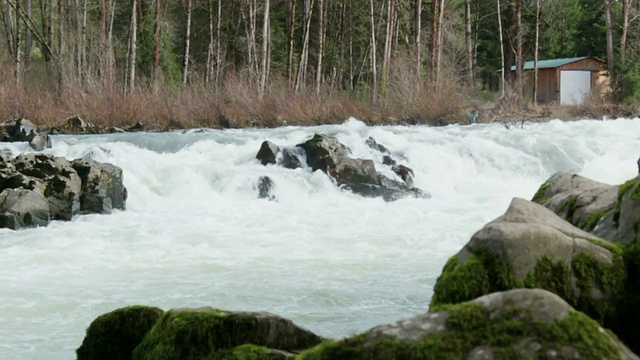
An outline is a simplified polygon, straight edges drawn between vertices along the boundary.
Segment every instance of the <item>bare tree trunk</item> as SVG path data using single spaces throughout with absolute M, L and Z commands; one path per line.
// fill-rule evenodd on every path
M 611 0 L 604 0 L 605 21 L 606 29 L 607 56 L 607 65 L 609 73 L 609 78 L 611 82 L 612 89 L 617 92 L 617 80 L 615 72 L 614 63 L 614 55 L 613 36 L 613 32 L 611 16 Z
M 106 37 L 106 56 L 107 64 L 106 62 L 107 75 L 105 78 L 110 88 L 113 88 L 114 84 L 115 74 L 115 58 L 113 40 L 113 27 L 115 15 L 115 7 L 116 5 L 114 0 L 109 0 L 109 8 L 108 25 Z
M 24 58 L 25 66 L 29 66 L 31 62 L 32 35 L 31 31 L 28 26 L 25 30 L 25 54 Z M 25 12 L 27 17 L 30 18 L 32 17 L 32 4 L 31 0 L 25 0 Z
M 186 0 L 186 11 L 187 19 L 186 17 L 185 42 L 183 60 L 183 68 L 182 81 L 183 85 L 187 85 L 188 76 L 188 72 L 190 49 L 191 26 L 192 10 L 192 0 Z
M 128 90 L 129 93 L 133 92 L 135 87 L 135 77 L 136 61 L 137 39 L 137 0 L 132 0 L 131 15 L 130 33 L 129 46 L 129 55 L 127 69 L 128 77 L 126 82 L 125 80 L 125 86 Z
M 17 0 L 16 3 L 15 31 L 15 48 L 14 52 L 15 56 L 15 81 L 16 89 L 20 89 L 21 85 L 20 81 L 21 79 L 21 24 L 19 15 L 21 11 L 21 0 Z
M 9 53 L 12 58 L 15 58 L 14 32 L 14 28 L 12 12 L 13 11 L 9 2 L 7 0 L 6 5 L 3 2 L 2 6 L 3 14 L 3 18 L 5 26 L 7 46 L 9 50 Z
M 466 41 L 467 63 L 467 77 L 468 85 L 472 87 L 474 86 L 474 70 L 473 63 L 474 54 L 473 50 L 472 33 L 472 24 L 471 17 L 472 19 L 471 8 L 471 0 L 465 0 L 465 14 L 466 30 L 465 35 Z
M 87 32 L 86 34 L 87 26 L 87 0 L 83 0 L 82 11 L 82 16 L 81 39 L 81 52 L 80 56 L 81 68 L 81 74 L 86 74 L 88 71 L 88 66 L 86 58 L 87 40 Z M 86 75 L 81 77 L 86 78 Z
M 438 15 L 440 7 L 439 0 L 432 0 L 432 13 L 431 36 L 430 52 L 431 62 L 431 70 L 430 68 L 431 76 L 431 81 L 434 82 L 437 76 L 436 75 L 437 55 L 438 33 L 439 26 L 438 25 L 439 16 Z
M 318 40 L 317 66 L 316 71 L 316 95 L 319 95 L 322 81 L 322 65 L 324 46 L 324 34 L 325 30 L 324 21 L 324 0 L 318 0 L 318 19 L 319 23 Z
M 620 43 L 620 51 L 622 59 L 626 59 L 626 47 L 628 32 L 629 23 L 630 1 L 628 0 L 623 0 L 623 21 L 621 38 Z
M 524 93 L 523 65 L 523 57 L 522 53 L 523 49 L 523 36 L 522 13 L 522 0 L 516 0 L 515 6 L 516 16 L 516 29 L 517 33 L 516 38 L 516 89 L 518 96 L 518 101 L 522 102 Z
M 157 92 L 160 75 L 161 68 L 160 63 L 160 32 L 161 0 L 155 0 L 155 7 L 154 30 L 154 44 L 153 57 L 154 57 L 152 73 L 152 87 L 154 92 Z
M 289 86 L 293 86 L 294 78 L 294 61 L 295 39 L 295 28 L 296 10 L 297 0 L 291 0 L 286 2 L 289 8 L 288 26 L 288 55 L 287 70 Z
M 536 11 L 535 34 L 535 39 L 534 62 L 534 81 L 532 101 L 533 105 L 537 103 L 538 81 L 538 70 L 539 48 L 539 38 L 540 16 L 541 7 L 540 2 L 542 0 L 536 0 Z
M 419 77 L 421 74 L 421 64 L 422 60 L 421 57 L 422 53 L 421 46 L 421 40 L 422 26 L 421 22 L 422 6 L 422 0 L 415 0 L 415 32 L 415 40 L 416 62 L 416 75 Z
M 216 83 L 219 84 L 220 80 L 221 73 L 220 75 L 222 65 L 221 52 L 221 18 L 222 0 L 218 0 L 217 5 L 218 5 L 217 10 L 217 22 L 216 24 L 217 28 L 216 49 Z
M 305 25 L 304 29 L 303 44 L 302 52 L 300 58 L 300 63 L 298 69 L 298 77 L 297 75 L 295 90 L 298 91 L 301 85 L 306 82 L 307 72 L 308 57 L 309 51 L 310 29 L 312 10 L 314 0 L 304 1 L 304 21 Z
M 395 28 L 394 24 L 395 12 L 395 5 L 393 0 L 387 0 L 386 28 L 385 29 L 385 39 L 384 50 L 381 79 L 382 87 L 382 93 L 384 94 L 389 76 L 391 56 L 393 41 L 393 36 Z
M 270 36 L 269 15 L 270 11 L 270 0 L 265 0 L 264 5 L 263 29 L 262 54 L 262 66 L 261 73 L 260 92 L 260 96 L 263 97 L 266 90 L 267 81 L 268 77 L 269 52 Z
M 208 7 L 209 21 L 209 42 L 208 46 L 206 62 L 205 83 L 209 85 L 212 81 L 214 71 L 214 67 L 213 62 L 215 42 L 215 37 L 213 5 L 213 0 L 207 0 Z
M 372 102 L 375 104 L 377 100 L 378 87 L 377 78 L 376 49 L 375 23 L 374 0 L 370 0 L 370 14 L 371 42 L 370 46 L 371 52 L 370 51 L 371 61 L 371 66 L 373 87 L 371 97 L 372 95 Z
M 440 0 L 440 7 L 438 25 L 438 32 L 437 53 L 436 76 L 436 81 L 439 85 L 441 78 L 442 55 L 444 44 L 443 45 L 444 14 L 445 0 Z
M 501 56 L 501 80 L 500 84 L 501 94 L 503 96 L 505 95 L 506 85 L 506 79 L 505 81 L 506 76 L 505 61 L 504 47 L 503 32 L 501 16 L 501 7 L 500 0 L 497 0 L 497 11 L 499 30 L 499 40 Z

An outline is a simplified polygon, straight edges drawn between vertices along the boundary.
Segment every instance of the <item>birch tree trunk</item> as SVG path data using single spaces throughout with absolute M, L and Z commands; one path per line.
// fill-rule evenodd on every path
M 135 85 L 136 56 L 137 44 L 137 0 L 132 0 L 131 16 L 130 33 L 129 48 L 128 69 L 128 81 L 126 85 L 124 85 L 128 87 L 128 92 L 133 92 Z
M 32 33 L 28 26 L 25 30 L 25 54 L 24 58 L 25 66 L 29 66 L 31 59 L 32 37 Z M 32 0 L 25 0 L 25 11 L 27 18 L 31 19 L 32 15 Z
M 21 44 L 21 30 L 20 17 L 19 15 L 21 11 L 21 0 L 17 0 L 15 6 L 16 10 L 15 23 L 15 48 L 14 52 L 15 56 L 15 81 L 16 89 L 20 89 L 21 85 Z
M 157 92 L 161 69 L 160 62 L 160 34 L 161 0 L 155 0 L 154 34 L 153 64 L 152 75 L 152 87 L 154 92 Z
M 534 62 L 534 78 L 533 91 L 532 102 L 534 105 L 537 103 L 538 81 L 538 70 L 539 48 L 539 39 L 540 17 L 540 13 L 541 9 L 540 0 L 536 0 L 536 11 L 535 34 L 535 39 Z
M 268 76 L 269 65 L 269 54 L 270 32 L 269 20 L 270 6 L 270 0 L 264 0 L 264 8 L 263 27 L 262 60 L 262 64 L 260 86 L 260 94 L 261 98 L 265 94 Z
M 415 18 L 414 23 L 415 21 L 415 45 L 414 43 L 416 54 L 416 74 L 419 78 L 421 74 L 421 66 L 422 58 L 421 60 L 422 50 L 421 38 L 422 28 L 421 20 L 422 8 L 422 0 L 415 0 L 415 15 L 414 13 Z
M 630 0 L 623 0 L 623 21 L 621 38 L 620 43 L 620 51 L 622 59 L 625 59 L 626 55 L 626 47 L 628 32 L 629 24 Z
M 211 84 L 214 72 L 214 66 L 213 62 L 215 42 L 215 37 L 213 5 L 213 0 L 207 0 L 208 7 L 209 23 L 209 41 L 205 69 L 206 67 L 205 76 L 205 84 Z
M 306 83 L 307 69 L 309 48 L 310 32 L 311 18 L 314 0 L 304 1 L 304 21 L 305 25 L 304 29 L 303 44 L 302 52 L 300 58 L 300 63 L 298 69 L 298 75 L 296 81 L 295 91 L 299 90 L 302 84 Z
M 472 19 L 471 8 L 471 0 L 465 0 L 465 21 L 466 25 L 465 38 L 466 42 L 467 62 L 467 81 L 469 86 L 474 87 L 474 82 L 474 52 L 472 38 L 472 24 L 471 17 Z
M 523 36 L 522 13 L 522 0 L 516 0 L 516 21 L 517 33 L 516 64 L 516 83 L 518 98 L 521 103 L 524 99 L 523 98 L 524 93 L 523 64 L 523 57 L 522 53 L 523 49 Z
M 504 46 L 503 33 L 502 22 L 501 5 L 500 0 L 497 0 L 497 11 L 499 30 L 499 39 L 501 58 L 501 71 L 500 80 L 501 78 L 500 84 L 501 96 L 505 96 L 506 84 L 506 79 L 505 81 L 506 76 L 505 61 Z
M 430 60 L 431 70 L 430 68 L 431 81 L 435 83 L 436 75 L 437 56 L 438 32 L 439 27 L 438 24 L 439 17 L 438 15 L 440 7 L 439 0 L 432 0 L 432 18 L 431 29 Z
M 325 30 L 324 21 L 324 0 L 318 0 L 318 19 L 319 23 L 318 40 L 317 66 L 316 69 L 316 95 L 319 95 L 322 81 L 322 72 L 323 70 L 322 65 L 324 46 L 324 34 Z
M 186 11 L 185 38 L 185 42 L 183 60 L 183 65 L 182 84 L 186 86 L 188 78 L 188 73 L 190 50 L 191 27 L 192 9 L 192 0 L 186 0 Z
M 613 36 L 613 32 L 611 16 L 611 0 L 604 0 L 605 24 L 606 28 L 607 60 L 607 64 L 611 86 L 614 91 L 617 91 L 617 80 L 615 72 L 614 63 L 614 55 Z
M 295 28 L 296 10 L 297 0 L 291 0 L 286 2 L 289 8 L 288 25 L 288 44 L 287 67 L 287 73 L 289 86 L 292 87 L 294 82 L 294 61 L 295 39 Z
M 217 22 L 216 24 L 217 28 L 216 47 L 216 83 L 218 84 L 220 83 L 221 69 L 222 64 L 221 53 L 221 35 L 222 37 L 221 28 L 221 18 L 222 4 L 222 0 L 218 0 L 217 5 Z
M 439 83 L 441 79 L 442 51 L 443 53 L 443 38 L 444 18 L 444 14 L 445 0 L 440 0 L 440 6 L 438 23 L 437 40 L 438 38 L 437 45 L 437 53 L 436 76 L 436 82 Z
M 373 87 L 371 97 L 372 95 L 372 102 L 375 104 L 377 100 L 378 87 L 377 78 L 376 49 L 375 23 L 374 0 L 370 0 L 370 33 L 371 39 L 370 50 L 372 79 Z

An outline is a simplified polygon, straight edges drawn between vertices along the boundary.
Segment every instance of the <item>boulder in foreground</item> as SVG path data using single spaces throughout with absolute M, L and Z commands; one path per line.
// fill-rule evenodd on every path
M 301 354 L 300 360 L 365 359 L 389 360 L 394 359 L 471 359 L 476 360 L 489 359 L 639 359 L 613 335 L 583 313 L 573 310 L 563 299 L 548 291 L 537 289 L 518 289 L 505 292 L 493 293 L 465 303 L 440 307 L 429 313 L 387 325 L 379 326 L 359 335 L 339 341 L 327 341 Z

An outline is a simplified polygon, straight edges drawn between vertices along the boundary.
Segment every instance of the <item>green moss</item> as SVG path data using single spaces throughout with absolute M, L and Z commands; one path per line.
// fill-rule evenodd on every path
M 616 204 L 613 217 L 614 222 L 618 225 L 619 218 L 621 209 L 621 203 L 624 196 L 636 183 L 637 178 L 629 180 L 620 186 L 618 190 L 618 195 Z M 636 191 L 633 192 L 636 194 L 639 190 L 640 186 L 636 187 Z M 638 198 L 640 198 L 640 195 L 633 195 Z
M 532 203 L 533 202 L 543 205 L 546 204 L 549 200 L 550 199 L 546 197 L 546 192 L 550 186 L 550 185 L 548 181 L 541 185 L 536 193 L 532 199 Z
M 561 206 L 559 210 L 559 212 L 564 213 L 564 218 L 570 223 L 575 225 L 573 219 L 576 209 L 576 198 L 568 198 Z
M 100 316 L 93 321 L 87 330 L 87 332 L 82 344 L 76 351 L 78 360 L 108 360 L 131 359 L 134 348 L 141 342 L 145 335 L 152 327 L 158 318 L 162 315 L 163 311 L 155 307 L 137 306 L 131 306 L 114 311 Z
M 625 283 L 627 278 L 623 258 L 619 253 L 614 253 L 612 264 L 597 261 L 590 253 L 583 252 L 573 257 L 571 265 L 577 287 L 581 290 L 581 293 L 574 307 L 586 313 L 602 324 L 608 327 L 615 327 L 617 315 L 617 306 L 619 301 L 623 298 L 625 291 Z M 601 299 L 591 294 L 593 288 L 599 289 L 603 295 Z
M 230 350 L 222 350 L 217 352 L 213 358 L 213 359 L 224 360 L 285 360 L 291 357 L 289 354 L 264 347 L 250 344 L 246 344 L 234 348 Z
M 310 348 L 323 340 L 317 336 L 301 329 L 296 330 L 293 324 L 285 320 L 259 319 L 255 314 L 247 313 L 229 313 L 218 310 L 184 310 L 168 311 L 147 334 L 139 346 L 135 349 L 133 359 L 143 360 L 148 359 L 178 360 L 187 359 L 203 359 L 212 358 L 218 352 L 235 348 L 241 345 L 249 344 L 287 351 Z
M 305 352 L 299 356 L 299 360 L 352 359 L 412 359 L 416 360 L 427 359 L 457 359 L 466 358 L 473 349 L 479 346 L 492 347 L 495 359 L 510 359 L 523 357 L 518 349 L 528 342 L 535 342 L 540 345 L 536 353 L 540 358 L 550 350 L 560 351 L 566 346 L 574 347 L 584 359 L 621 359 L 621 355 L 614 344 L 600 330 L 600 326 L 584 314 L 572 311 L 563 319 L 553 322 L 531 321 L 531 310 L 524 308 L 506 307 L 498 314 L 490 314 L 488 310 L 478 304 L 466 303 L 442 307 L 450 314 L 444 332 L 428 335 L 414 342 L 408 344 L 388 336 L 382 336 L 374 339 L 364 334 L 340 341 L 327 342 Z
M 609 210 L 605 209 L 598 212 L 591 214 L 587 219 L 583 228 L 586 231 L 592 231 L 596 226 L 599 220 L 607 214 Z
M 555 261 L 550 257 L 546 255 L 538 260 L 533 270 L 529 272 L 525 278 L 524 283 L 525 287 L 530 288 L 541 288 L 552 292 L 564 299 L 569 303 L 573 303 L 575 299 L 571 285 L 570 269 L 565 262 L 561 260 Z
M 519 287 L 519 283 L 513 274 L 512 266 L 504 261 L 500 254 L 491 254 L 485 250 L 473 252 L 464 262 L 459 264 L 456 256 L 449 259 L 436 283 L 430 306 L 442 304 L 453 304 L 471 300 L 483 295 L 493 292 L 511 289 Z

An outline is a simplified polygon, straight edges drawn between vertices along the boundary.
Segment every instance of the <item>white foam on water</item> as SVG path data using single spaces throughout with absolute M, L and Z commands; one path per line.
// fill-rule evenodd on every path
M 412 126 L 368 127 L 353 118 L 341 125 L 269 129 L 219 130 L 79 136 L 55 136 L 49 153 L 71 159 L 86 156 L 122 167 L 129 196 L 127 210 L 108 215 L 79 216 L 69 222 L 54 222 L 48 227 L 18 231 L 0 230 L 0 277 L 3 287 L 0 297 L 0 351 L 8 359 L 70 359 L 82 341 L 88 324 L 100 314 L 131 304 L 155 305 L 162 308 L 211 306 L 224 309 L 269 311 L 287 317 L 323 336 L 341 337 L 427 311 L 434 284 L 446 260 L 457 252 L 481 226 L 504 212 L 513 197 L 531 198 L 541 183 L 556 171 L 572 171 L 609 184 L 619 184 L 636 175 L 640 144 L 640 119 L 537 123 L 508 128 L 497 124 L 440 127 Z M 382 164 L 381 154 L 364 144 L 369 135 L 389 149 L 394 158 L 414 169 L 415 185 L 432 194 L 432 199 L 405 199 L 390 203 L 361 197 L 337 189 L 323 173 L 261 166 L 254 157 L 264 139 L 288 147 L 307 140 L 315 133 L 333 135 L 350 148 L 354 156 L 375 159 L 377 168 L 392 177 L 392 172 Z M 276 202 L 257 198 L 258 178 L 265 175 L 273 179 Z M 24 144 L 0 144 L 14 155 L 31 150 Z

